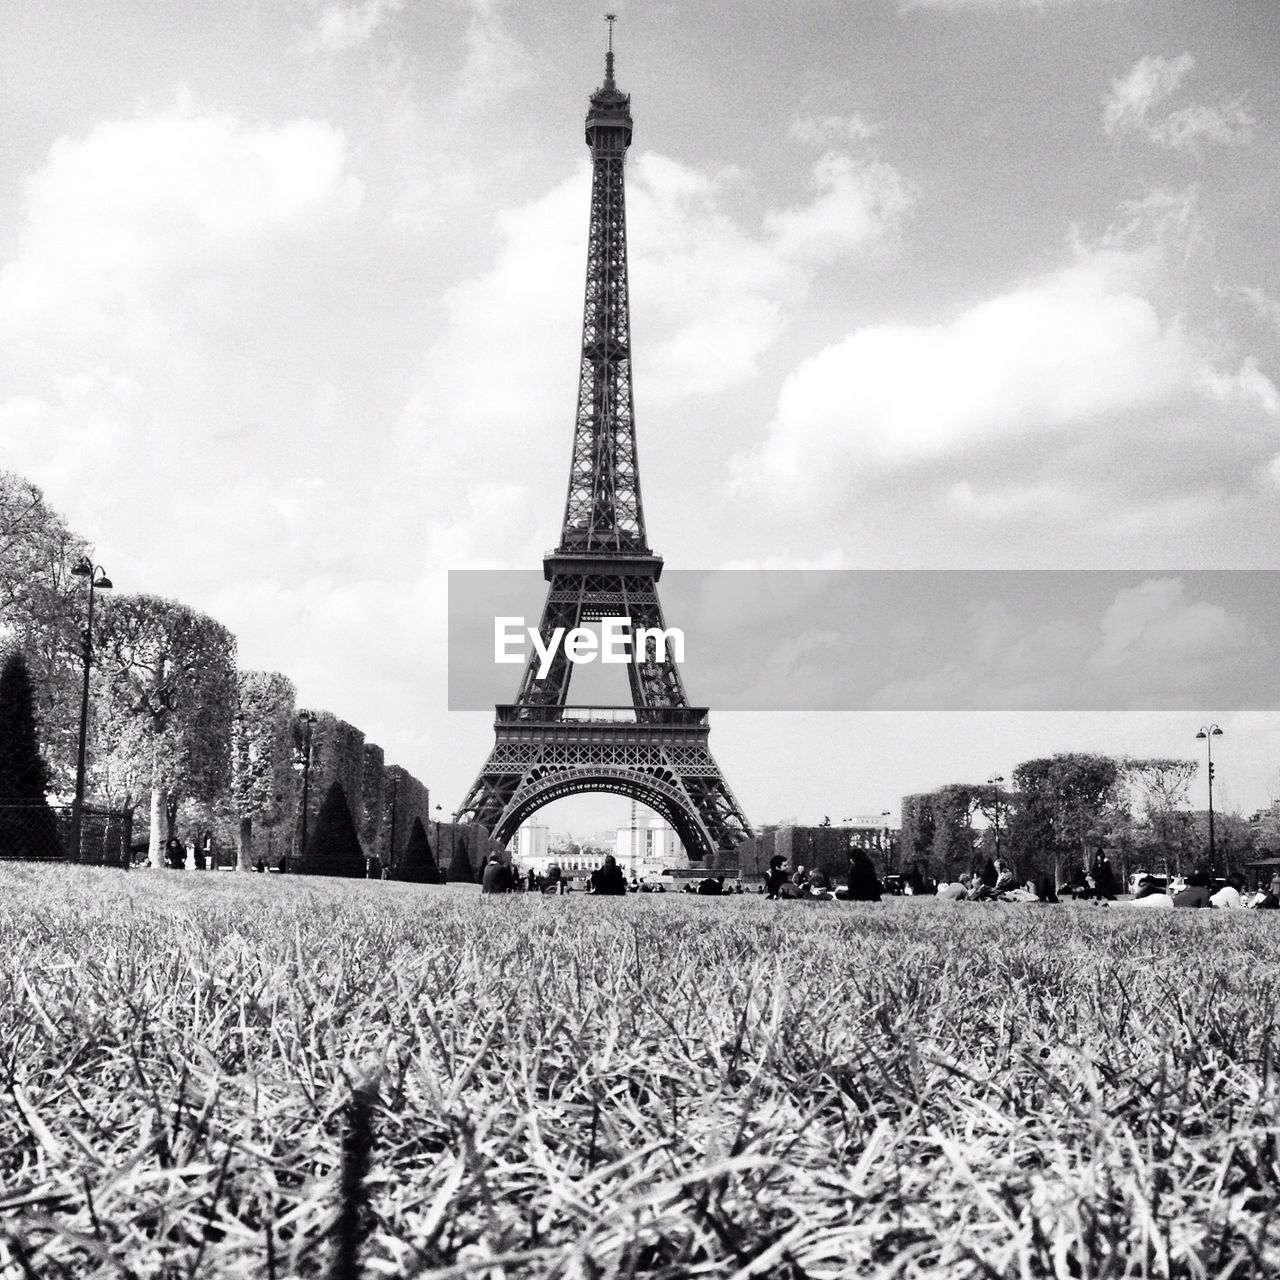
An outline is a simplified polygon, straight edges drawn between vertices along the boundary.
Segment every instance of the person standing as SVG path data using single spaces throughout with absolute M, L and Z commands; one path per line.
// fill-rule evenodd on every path
M 1099 849 L 1096 856 L 1093 871 L 1095 895 L 1099 899 L 1110 901 L 1115 901 L 1117 896 L 1118 888 L 1113 870 L 1103 851 Z

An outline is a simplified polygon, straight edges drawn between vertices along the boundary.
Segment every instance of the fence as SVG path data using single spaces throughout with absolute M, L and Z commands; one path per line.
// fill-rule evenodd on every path
M 73 837 L 72 806 L 44 804 L 30 801 L 0 801 L 0 860 L 49 861 L 79 861 L 90 865 L 125 866 L 129 837 L 129 825 L 123 812 L 87 805 L 82 808 L 80 858 L 72 856 Z

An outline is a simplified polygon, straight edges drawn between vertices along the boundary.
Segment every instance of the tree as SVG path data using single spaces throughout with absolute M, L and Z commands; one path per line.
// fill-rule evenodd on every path
M 452 852 L 448 870 L 448 880 L 452 883 L 467 883 L 474 882 L 475 875 L 471 862 L 465 833 L 459 834 L 452 827 Z
M 237 673 L 237 700 L 232 725 L 231 758 L 231 796 L 238 817 L 237 864 L 240 870 L 249 870 L 253 864 L 253 825 L 256 818 L 269 828 L 280 820 L 293 789 L 293 725 L 295 689 L 291 680 L 276 672 L 249 671 Z
M 1077 752 L 1023 762 L 1014 769 L 1015 803 L 1010 815 L 1010 839 L 1026 871 L 1037 875 L 1050 871 L 1061 884 L 1065 865 L 1076 860 L 1082 865 L 1088 864 L 1090 847 L 1099 845 L 1108 833 L 1122 826 L 1127 811 L 1118 785 L 1120 773 L 1117 761 L 1102 754 Z
M 1150 865 L 1151 871 L 1163 866 L 1176 873 L 1190 869 L 1191 856 L 1189 846 L 1191 823 L 1187 807 L 1190 788 L 1198 770 L 1197 761 L 1174 758 L 1126 758 L 1120 761 L 1121 779 L 1130 789 L 1136 799 L 1142 823 L 1134 832 L 1132 841 L 1135 853 Z
M 114 597 L 104 606 L 96 642 L 106 717 L 120 726 L 123 749 L 144 753 L 146 758 L 132 762 L 149 783 L 151 794 L 150 858 L 153 866 L 162 866 L 164 839 L 173 833 L 178 801 L 183 795 L 210 802 L 230 785 L 231 724 L 237 700 L 234 637 L 222 624 L 179 603 L 159 597 L 144 594 Z
M 327 711 L 312 712 L 299 707 L 294 720 L 294 766 L 301 787 L 303 776 L 307 779 L 307 831 L 313 830 L 320 797 L 325 795 L 330 784 L 335 781 L 340 783 L 353 815 L 362 812 L 362 792 L 365 773 L 365 741 L 363 732 Z M 310 758 L 308 767 L 306 725 L 308 716 L 312 716 L 310 735 Z M 301 809 L 298 813 L 297 838 L 301 840 Z
M 385 754 L 382 747 L 376 744 L 365 742 L 363 746 L 361 786 L 360 823 L 360 833 L 366 847 L 372 851 L 380 847 L 381 826 L 384 815 L 384 795 L 387 784 Z
M 366 874 L 366 860 L 342 783 L 335 780 L 328 786 L 314 826 L 310 832 L 307 847 L 296 868 L 298 873 L 363 878 Z
M 933 792 L 912 794 L 903 797 L 901 807 L 900 849 L 906 864 L 915 863 L 930 867 L 930 874 L 934 870 L 930 865 L 936 832 L 936 824 L 933 811 Z
M 385 767 L 381 799 L 381 819 L 378 829 L 378 841 L 374 846 L 385 865 L 395 869 L 398 865 L 414 820 L 419 818 L 426 826 L 430 821 L 429 791 L 419 780 L 399 765 Z M 437 844 L 439 836 L 437 824 Z
M 63 856 L 55 816 L 47 801 L 48 769 L 40 754 L 31 682 L 24 655 L 13 652 L 6 660 L 0 674 L 0 856 L 23 858 L 59 858 Z
M 420 818 L 414 818 L 408 842 L 397 873 L 397 879 L 420 883 L 438 883 L 440 878 L 438 865 L 432 853 L 426 831 Z
M 52 790 L 68 795 L 73 790 L 77 749 L 82 661 L 82 632 L 85 614 L 84 585 L 70 570 L 89 552 L 87 543 L 67 527 L 63 517 L 47 504 L 39 487 L 12 472 L 0 470 L 0 649 L 22 650 L 27 661 L 42 753 L 49 767 Z
M 932 856 L 934 865 L 949 878 L 956 868 L 969 868 L 974 858 L 975 836 L 972 820 L 976 807 L 975 796 L 979 788 L 969 784 L 948 784 L 932 792 L 932 810 L 935 828 Z
M 1256 827 L 1239 813 L 1215 810 L 1214 818 L 1215 854 L 1214 864 L 1210 867 L 1208 855 L 1208 810 L 1200 810 L 1188 815 L 1193 863 L 1204 865 L 1215 875 L 1241 871 L 1259 852 Z

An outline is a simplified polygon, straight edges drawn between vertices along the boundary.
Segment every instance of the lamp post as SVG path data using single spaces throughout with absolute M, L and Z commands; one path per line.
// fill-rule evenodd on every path
M 1003 775 L 993 775 L 986 781 L 993 787 L 995 815 L 994 820 L 995 850 L 995 857 L 998 862 L 1000 856 L 1000 828 L 1001 806 L 1000 801 L 1001 797 L 1000 786 L 1005 780 Z
M 113 585 L 102 566 L 93 564 L 88 558 L 83 557 L 71 570 L 73 575 L 87 578 L 89 586 L 87 623 L 83 638 L 83 677 L 79 727 L 75 789 L 72 811 L 72 859 L 78 863 L 81 856 L 82 821 L 85 779 L 85 764 L 90 675 L 92 660 L 92 632 L 95 591 L 111 589 Z M 124 864 L 128 864 L 128 850 Z
M 1212 760 L 1212 737 L 1222 736 L 1223 730 L 1215 723 L 1207 726 L 1202 726 L 1195 736 L 1197 740 L 1206 740 L 1207 759 L 1208 799 L 1209 862 L 1211 871 L 1215 868 L 1215 833 L 1213 797 L 1214 766 Z
M 317 720 L 314 713 L 307 711 L 302 716 L 304 747 L 303 791 L 301 821 L 301 846 L 299 852 L 299 857 L 305 857 L 308 838 L 309 776 L 311 760 L 313 727 Z
M 896 867 L 896 863 L 892 856 L 892 845 L 889 819 L 891 815 L 891 811 L 881 811 L 881 816 L 883 820 L 883 836 L 886 872 L 888 872 L 891 866 Z

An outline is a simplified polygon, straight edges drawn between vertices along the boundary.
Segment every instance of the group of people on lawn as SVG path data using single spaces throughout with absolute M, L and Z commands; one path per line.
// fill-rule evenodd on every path
M 559 865 L 552 863 L 544 874 L 538 875 L 531 867 L 524 878 L 513 865 L 509 851 L 501 850 L 488 856 L 483 867 L 481 881 L 482 893 L 526 892 L 558 895 L 570 892 L 570 886 Z M 587 879 L 586 888 L 588 893 L 604 896 L 622 896 L 629 892 L 663 892 L 662 887 L 639 881 L 628 882 L 614 855 L 609 854 Z M 724 884 L 721 880 L 716 891 L 720 892 Z
M 937 896 L 955 901 L 963 900 L 1056 903 L 1063 897 L 1114 903 L 1120 897 L 1120 888 L 1108 860 L 1100 853 L 1090 874 L 1079 868 L 1065 884 L 1056 888 L 1051 877 L 1026 882 L 1021 888 L 1017 887 L 1011 869 L 1000 859 L 991 860 L 981 873 L 937 886 Z M 1151 876 L 1143 876 L 1130 904 L 1147 909 L 1204 909 L 1280 909 L 1280 872 L 1273 876 L 1268 889 L 1247 894 L 1242 876 L 1232 874 L 1215 892 L 1210 872 L 1202 866 L 1188 877 L 1185 888 L 1171 894 L 1164 886 L 1164 881 Z
M 981 870 L 937 885 L 936 896 L 941 900 L 1057 904 L 1064 897 L 1113 903 L 1119 897 L 1119 886 L 1106 855 L 1099 854 L 1090 873 L 1079 870 L 1061 887 L 1049 875 L 1018 885 L 1010 865 L 1002 858 L 988 859 Z M 879 901 L 885 890 L 865 849 L 852 849 L 846 879 L 842 884 L 820 870 L 790 869 L 783 854 L 772 857 L 761 890 L 768 899 Z M 1143 877 L 1131 904 L 1143 908 L 1280 909 L 1280 871 L 1272 876 L 1268 889 L 1246 894 L 1242 877 L 1233 875 L 1214 893 L 1209 872 L 1202 868 L 1189 875 L 1186 888 L 1170 895 L 1154 877 Z M 487 859 L 482 876 L 483 894 L 523 891 L 559 895 L 569 889 L 559 867 L 552 865 L 542 877 L 529 870 L 526 881 L 512 864 L 510 854 L 503 850 Z M 601 896 L 621 896 L 647 887 L 628 883 L 614 856 L 609 854 L 587 880 L 587 893 Z M 685 885 L 683 892 L 716 897 L 729 892 L 722 878 L 708 877 Z M 924 877 L 914 868 L 903 878 L 905 894 L 926 894 Z
M 879 901 L 884 890 L 868 854 L 864 849 L 856 848 L 850 851 L 847 879 L 843 885 L 833 881 L 826 873 L 820 870 L 809 871 L 802 865 L 790 872 L 784 855 L 775 855 L 771 860 L 764 881 L 765 896 L 769 899 L 820 899 L 870 901 Z
M 1172 895 L 1153 877 L 1143 877 L 1132 902 L 1134 906 L 1151 909 L 1195 908 L 1280 910 L 1280 873 L 1272 875 L 1267 889 L 1259 888 L 1255 893 L 1246 891 L 1243 878 L 1235 874 L 1229 875 L 1223 885 L 1215 892 L 1211 892 L 1212 881 L 1208 873 L 1201 868 L 1188 877 L 1186 888 Z

